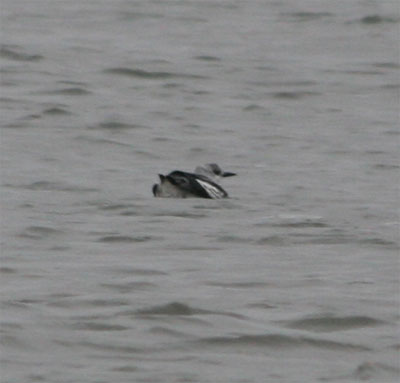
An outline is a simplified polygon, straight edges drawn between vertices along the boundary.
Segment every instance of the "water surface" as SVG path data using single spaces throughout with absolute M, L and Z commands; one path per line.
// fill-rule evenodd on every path
M 1 382 L 242 382 L 395 382 L 399 379 L 398 338 L 399 302 L 398 266 L 399 244 L 398 196 L 399 176 L 399 8 L 393 1 L 205 1 L 51 1 L 3 0 L 1 7 L 1 195 L 2 213 Z M 153 199 L 150 190 L 158 175 L 176 169 L 189 171 L 210 161 L 239 174 L 223 182 L 231 198 L 223 201 Z

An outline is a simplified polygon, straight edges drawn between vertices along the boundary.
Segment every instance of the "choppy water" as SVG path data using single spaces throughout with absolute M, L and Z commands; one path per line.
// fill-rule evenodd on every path
M 398 188 L 399 184 L 399 7 L 396 1 L 226 1 L 88 1 L 3 0 L 1 7 L 1 169 L 2 237 L 1 382 L 8 382 L 352 382 L 356 381 L 391 382 L 399 379 L 399 262 Z M 188 170 L 211 161 L 239 174 L 223 183 L 232 198 L 224 201 L 153 199 L 150 190 L 158 175 L 175 169 Z

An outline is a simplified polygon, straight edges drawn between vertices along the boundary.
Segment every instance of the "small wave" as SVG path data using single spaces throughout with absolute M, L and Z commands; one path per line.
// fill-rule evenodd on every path
M 74 136 L 74 140 L 80 141 L 88 143 L 108 145 L 114 145 L 127 147 L 131 147 L 131 145 L 124 142 L 120 142 L 115 140 L 102 138 L 96 137 L 92 137 L 84 135 L 79 135 L 75 137 Z
M 123 67 L 118 67 L 114 68 L 105 69 L 105 73 L 113 74 L 130 77 L 136 78 L 149 79 L 159 80 L 160 79 L 182 78 L 199 79 L 206 79 L 207 77 L 199 75 L 179 73 L 166 72 L 158 71 L 148 71 L 140 69 L 135 69 Z
M 185 316 L 203 315 L 207 315 L 220 316 L 232 318 L 240 320 L 247 320 L 246 316 L 232 312 L 218 311 L 214 311 L 196 308 L 180 302 L 172 302 L 167 304 L 163 305 L 154 306 L 149 308 L 136 311 L 134 314 L 142 316 L 151 316 L 155 315 L 168 316 L 180 316 L 187 317 Z
M 78 322 L 73 324 L 71 327 L 74 330 L 80 330 L 99 331 L 103 332 L 106 331 L 121 331 L 129 329 L 129 327 L 113 324 L 114 325 L 104 323 L 88 322 Z
M 303 337 L 275 334 L 270 334 L 268 335 L 242 335 L 234 337 L 215 337 L 205 338 L 198 341 L 197 342 L 210 345 L 236 347 L 241 347 L 243 346 L 254 347 L 286 348 L 311 347 L 321 349 L 332 350 L 355 351 L 366 351 L 370 350 L 368 347 L 323 339 L 318 339 L 307 337 Z
M 251 281 L 253 282 L 233 282 L 229 283 L 217 282 L 211 282 L 207 283 L 208 285 L 213 286 L 225 288 L 241 289 L 254 288 L 264 288 L 268 286 L 270 286 L 271 285 L 265 282 L 255 282 Z
M 294 21 L 302 22 L 318 20 L 321 19 L 331 17 L 333 16 L 333 14 L 328 12 L 311 12 L 303 11 L 301 12 L 293 12 L 283 13 L 281 14 L 285 17 L 291 18 Z
M 286 322 L 286 326 L 290 328 L 297 329 L 301 329 L 318 332 L 330 332 L 339 331 L 357 328 L 372 327 L 382 325 L 386 323 L 384 321 L 366 316 L 352 316 L 340 317 L 329 315 L 324 316 L 310 317 Z
M 207 149 L 203 147 L 199 147 L 195 146 L 196 147 L 192 147 L 188 150 L 192 153 L 195 154 L 201 154 L 206 155 L 207 151 Z
M 189 211 L 173 211 L 169 212 L 167 211 L 163 211 L 161 212 L 157 212 L 150 214 L 151 216 L 160 217 L 168 217 L 187 218 L 203 218 L 208 216 L 207 214 L 195 213 L 193 213 Z
M 137 367 L 133 366 L 130 364 L 126 365 L 125 365 L 117 367 L 112 368 L 112 371 L 126 373 L 128 373 L 136 372 L 140 369 Z
M 16 122 L 8 123 L 3 125 L 4 128 L 13 129 L 20 129 L 33 127 L 31 126 L 33 125 L 28 122 L 30 121 L 19 121 L 21 122 Z
M 194 59 L 202 61 L 213 62 L 221 61 L 221 59 L 220 58 L 216 56 L 204 55 L 198 55 L 200 56 L 195 56 Z
M 395 343 L 397 344 L 394 344 L 388 347 L 391 349 L 398 351 L 400 351 L 400 343 Z
M 290 244 L 291 243 L 289 239 L 288 239 L 286 235 L 282 236 L 276 235 L 270 235 L 270 236 L 259 238 L 261 239 L 257 240 L 257 244 L 262 245 L 281 246 L 285 246 Z
M 260 309 L 265 310 L 274 309 L 278 307 L 276 305 L 272 305 L 264 302 L 259 302 L 261 303 L 254 303 L 247 305 L 247 307 L 252 308 Z
M 175 77 L 176 76 L 172 73 L 168 72 L 151 72 L 143 70 L 138 69 L 134 69 L 121 67 L 116 67 L 118 68 L 114 68 L 106 69 L 105 72 L 107 73 L 114 74 L 131 77 L 135 77 L 147 79 L 167 79 Z
M 21 52 L 19 48 L 15 46 L 5 45 L 1 45 L 0 50 L 0 56 L 7 59 L 18 61 L 28 61 L 32 62 L 39 61 L 43 59 L 43 56 L 36 54 L 29 54 L 22 52 Z
M 0 96 L 0 102 L 4 104 L 16 104 L 20 103 L 25 102 L 25 101 L 18 98 L 14 98 L 8 97 Z M 1 72 L 2 71 L 0 67 L 0 74 Z
M 72 113 L 63 108 L 59 107 L 50 107 L 52 108 L 45 109 L 42 113 L 46 115 L 51 115 L 55 116 L 60 115 L 68 115 L 72 114 Z
M 23 185 L 19 187 L 30 190 L 47 191 L 53 191 L 74 192 L 92 192 L 97 191 L 97 189 L 70 185 L 60 182 L 41 181 L 37 181 L 27 185 Z M 7 185 L 13 187 L 18 187 L 14 185 Z
M 163 13 L 151 12 L 142 12 L 124 11 L 126 12 L 121 12 L 120 16 L 123 21 L 133 21 L 147 19 L 156 19 L 163 18 L 164 14 Z
M 248 238 L 242 237 L 235 235 L 222 235 L 217 237 L 217 241 L 221 242 L 236 243 L 251 243 L 254 241 L 253 238 Z
M 99 299 L 95 298 L 91 299 L 92 298 L 86 299 L 77 299 L 67 297 L 64 299 L 57 299 L 53 301 L 48 304 L 50 306 L 64 308 L 77 308 L 100 307 L 116 307 L 125 306 L 129 305 L 129 302 L 124 300 L 111 299 Z
M 382 85 L 381 86 L 382 89 L 391 90 L 396 90 L 396 91 L 400 89 L 400 84 L 394 84 L 391 83 Z
M 13 329 L 19 330 L 23 330 L 24 328 L 24 326 L 23 325 L 12 322 L 2 321 L 1 326 L 3 330 L 3 331 L 8 329 L 15 330 Z
M 44 234 L 53 234 L 60 233 L 60 231 L 56 229 L 50 227 L 38 226 L 31 226 L 26 229 L 26 230 L 33 233 Z
M 132 204 L 123 204 L 121 203 L 113 204 L 102 202 L 98 207 L 100 210 L 111 211 L 124 209 L 131 208 L 136 208 L 136 206 Z
M 400 135 L 400 130 L 396 129 L 392 129 L 385 131 L 384 134 L 390 136 L 396 136 Z M 400 87 L 400 83 L 399 85 L 395 85 Z
M 157 327 L 152 327 L 150 330 L 151 333 L 158 335 L 165 335 L 177 337 L 177 336 L 181 337 L 185 335 L 184 334 L 178 331 L 168 328 L 160 326 L 155 326 Z
M 102 284 L 101 286 L 108 288 L 122 294 L 127 293 L 129 293 L 133 291 L 142 290 L 147 290 L 156 287 L 156 285 L 152 283 L 146 282 L 139 282 L 133 281 L 135 282 L 120 283 L 110 284 L 112 283 L 106 284 Z
M 362 24 L 370 25 L 386 23 L 395 23 L 399 22 L 399 19 L 388 16 L 383 16 L 375 14 L 373 15 L 368 15 L 364 17 L 359 20 Z
M 13 309 L 15 309 L 22 310 L 20 309 L 27 310 L 31 310 L 29 302 L 27 302 L 24 300 L 7 300 L 3 302 L 2 303 L 2 307 L 6 308 L 9 307 Z
M 188 25 L 192 26 L 192 24 L 197 23 L 207 23 L 210 21 L 206 18 L 193 16 L 181 15 L 177 15 L 177 16 L 173 18 L 179 22 L 187 23 Z
M 77 87 L 82 87 L 82 88 L 86 86 L 86 83 L 84 82 L 79 81 L 63 80 L 59 80 L 61 81 L 57 81 L 57 84 L 68 85 L 66 86 Z
M 388 240 L 381 238 L 365 238 L 367 239 L 362 239 L 358 241 L 361 245 L 367 245 L 374 246 L 385 247 L 389 249 L 398 250 L 400 246 L 399 244 L 393 241 Z
M 328 227 L 328 224 L 325 223 L 322 217 L 318 216 L 304 215 L 281 215 L 277 216 L 268 216 L 261 219 L 256 222 L 255 226 L 277 227 L 292 228 L 297 228 L 295 227 L 303 228 L 312 227 L 310 228 Z
M 289 89 L 287 88 L 303 88 L 310 87 L 318 85 L 318 82 L 311 80 L 303 79 L 305 80 L 276 80 L 260 81 L 256 82 L 254 81 L 250 81 L 247 83 L 251 86 L 267 88 L 273 87 Z M 257 68 L 261 70 L 264 68 Z
M 397 364 L 395 367 L 384 363 L 367 361 L 360 364 L 351 372 L 347 374 L 338 375 L 334 374 L 331 376 L 325 377 L 321 377 L 321 381 L 327 382 L 356 381 L 386 382 L 398 381 L 399 379 L 400 369 Z
M 3 267 L 5 266 L 1 267 L 0 268 L 0 273 L 3 274 L 13 274 L 17 273 L 17 270 L 9 267 Z
M 395 170 L 397 171 L 400 167 L 400 165 L 394 164 L 380 164 L 382 163 L 373 165 L 374 168 L 380 170 Z
M 146 350 L 142 347 L 136 347 L 122 344 L 116 345 L 109 342 L 104 343 L 87 341 L 84 340 L 76 342 L 77 341 L 66 341 L 62 340 L 62 341 L 57 340 L 53 342 L 59 345 L 73 349 L 78 346 L 78 347 L 82 347 L 91 349 L 91 350 L 110 353 L 110 352 L 114 355 L 119 353 L 124 354 L 134 354 L 146 352 Z
M 206 201 L 201 204 L 192 205 L 193 209 L 206 210 L 212 211 L 217 210 L 237 209 L 237 205 L 231 201 L 233 200 L 231 199 L 227 200 L 223 200 L 219 201 L 218 202 L 217 204 L 211 203 L 212 204 L 208 203 L 213 200 L 203 200 L 201 201 Z
M 133 124 L 125 123 L 117 121 L 109 121 L 107 122 L 103 122 L 98 124 L 94 126 L 88 127 L 91 129 L 95 129 L 114 130 L 123 130 L 140 129 L 144 128 L 144 126 Z
M 273 227 L 292 228 L 324 228 L 329 227 L 327 224 L 319 220 L 309 220 L 307 219 L 303 221 L 284 222 L 280 223 L 271 223 L 270 227 L 271 226 Z
M 375 362 L 377 363 L 371 362 L 364 362 L 358 366 L 352 375 L 355 379 L 360 380 L 382 379 L 383 375 L 389 375 L 398 377 L 400 373 L 399 367 L 394 367 L 383 363 Z
M 23 340 L 21 336 L 16 336 L 12 335 L 2 334 L 1 338 L 0 339 L 0 344 L 2 348 L 3 351 L 12 347 L 13 348 L 24 350 L 33 350 L 34 348 L 30 343 L 24 340 Z
M 341 244 L 358 243 L 359 239 L 358 237 L 344 232 L 345 231 L 339 230 L 334 229 L 328 232 L 318 234 L 298 233 L 294 233 L 290 234 L 291 239 L 289 240 L 293 244 L 313 244 L 317 245 L 332 244 Z
M 154 239 L 154 237 L 152 236 L 145 236 L 147 235 L 139 236 L 134 236 L 114 235 L 110 235 L 108 236 L 104 236 L 98 239 L 98 242 L 111 243 L 129 243 L 146 242 Z
M 243 108 L 242 110 L 246 112 L 250 112 L 263 110 L 266 109 L 262 106 L 252 103 L 254 104 L 250 104 Z
M 38 226 L 31 226 L 27 228 L 18 236 L 25 238 L 38 239 L 40 239 L 45 238 L 51 236 L 57 235 L 63 232 L 61 231 L 50 227 Z
M 279 92 L 274 92 L 270 94 L 275 98 L 290 100 L 297 100 L 305 97 L 312 96 L 316 96 L 320 94 L 321 93 L 316 92 L 306 91 L 283 91 Z
M 88 90 L 84 88 L 80 87 L 68 87 L 70 88 L 65 88 L 54 90 L 44 91 L 43 93 L 47 94 L 58 95 L 80 96 L 82 96 L 90 94 L 92 93 Z
M 165 276 L 169 274 L 165 272 L 157 270 L 149 269 L 145 269 L 131 268 L 123 267 L 125 268 L 120 268 L 112 269 L 112 271 L 118 274 L 122 274 L 121 273 L 130 275 L 149 276 Z
M 72 248 L 69 246 L 53 246 L 49 248 L 50 251 L 59 252 L 57 251 L 63 252 Z
M 197 246 L 191 245 L 193 246 L 175 245 L 168 245 L 170 246 L 166 246 L 166 249 L 174 251 L 182 251 L 186 252 L 191 251 L 208 251 L 206 252 L 213 251 L 219 251 L 223 249 L 219 247 L 205 246 Z
M 204 310 L 193 308 L 183 303 L 177 302 L 173 302 L 163 305 L 154 306 L 146 309 L 138 310 L 136 313 L 140 315 L 161 315 L 182 316 L 189 316 L 201 313 L 204 313 Z
M 136 154 L 143 158 L 150 159 L 154 159 L 159 160 L 162 158 L 157 154 L 149 150 L 145 150 L 135 149 L 134 152 Z
M 373 70 L 355 69 L 351 69 L 349 70 L 344 70 L 340 72 L 342 73 L 349 74 L 359 76 L 357 75 L 364 76 L 373 76 L 380 75 L 384 74 L 384 72 L 380 70 Z
M 373 64 L 371 64 L 371 65 L 378 68 L 389 69 L 400 69 L 400 64 L 396 62 L 377 62 Z

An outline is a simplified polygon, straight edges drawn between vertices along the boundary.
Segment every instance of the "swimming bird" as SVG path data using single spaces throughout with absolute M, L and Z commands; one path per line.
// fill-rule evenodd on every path
M 167 175 L 159 174 L 160 184 L 154 184 L 152 189 L 154 197 L 175 198 L 188 198 L 192 197 L 212 199 L 228 198 L 228 193 L 219 185 L 206 175 L 175 170 Z M 229 173 L 229 175 L 234 175 L 234 173 Z M 218 165 L 216 166 L 220 169 Z

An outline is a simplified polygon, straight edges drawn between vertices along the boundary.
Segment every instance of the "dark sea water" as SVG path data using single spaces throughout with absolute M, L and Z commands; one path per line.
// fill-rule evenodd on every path
M 97 1 L 3 0 L 1 4 L 1 312 L 1 383 L 199 382 L 206 383 L 305 382 L 397 382 L 399 378 L 399 113 L 400 67 L 399 58 L 400 14 L 397 0 L 300 1 L 178 0 Z M 150 191 L 159 174 L 178 169 L 189 171 L 211 161 L 239 174 L 223 182 L 231 198 L 226 200 L 154 199 Z

